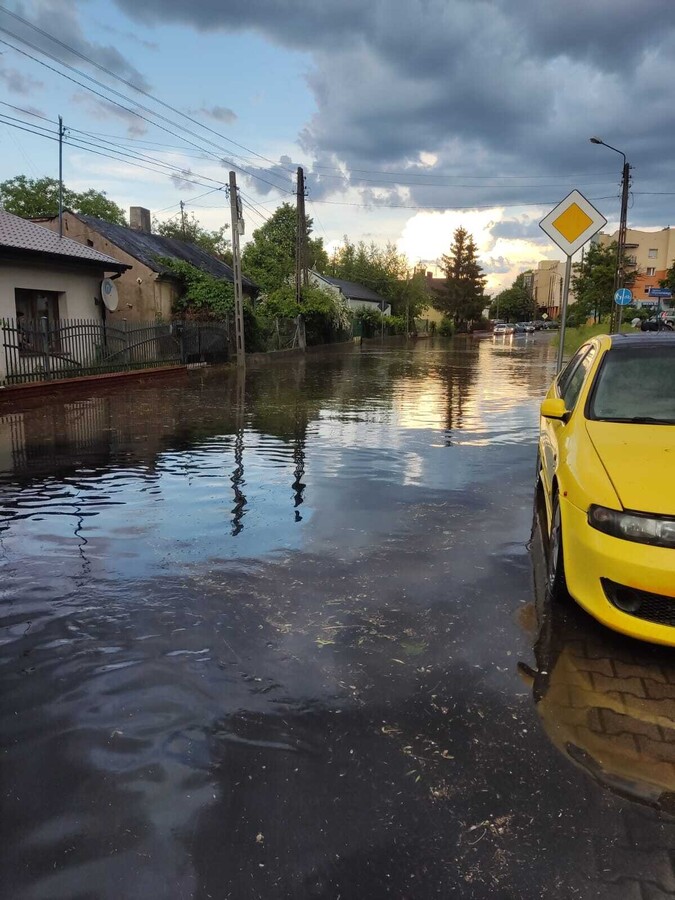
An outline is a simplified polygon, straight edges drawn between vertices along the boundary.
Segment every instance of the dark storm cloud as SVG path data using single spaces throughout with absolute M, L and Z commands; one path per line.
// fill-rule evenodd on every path
M 489 229 L 491 234 L 494 238 L 517 239 L 523 239 L 528 240 L 542 236 L 541 230 L 537 221 L 509 219 L 508 218 L 495 224 Z
M 609 209 L 615 205 L 619 158 L 606 149 L 589 145 L 588 137 L 595 133 L 625 150 L 635 166 L 635 215 L 666 215 L 666 203 L 636 192 L 673 187 L 675 115 L 665 61 L 675 54 L 675 21 L 672 0 L 569 0 L 555 4 L 532 0 L 407 0 L 347 0 L 332 4 L 303 0 L 144 0 L 116 0 L 127 15 L 151 24 L 172 21 L 202 29 L 252 30 L 277 43 L 306 52 L 314 61 L 307 79 L 316 101 L 316 112 L 299 137 L 301 148 L 315 158 L 331 157 L 350 172 L 350 183 L 362 188 L 368 204 L 406 197 L 410 204 L 453 207 L 558 202 L 583 176 L 586 195 Z M 446 183 L 424 184 L 415 177 L 423 151 L 438 158 L 429 172 L 446 178 Z M 387 171 L 406 184 L 378 189 L 366 180 L 368 170 Z M 531 182 L 494 179 L 514 173 L 531 175 Z M 316 190 L 329 191 L 330 181 L 324 170 Z M 468 174 L 476 183 L 460 179 L 459 174 Z
M 0 26 L 3 30 L 2 36 L 33 55 L 37 52 L 49 54 L 80 68 L 92 68 L 82 57 L 93 59 L 100 65 L 128 80 L 136 86 L 147 90 L 149 85 L 145 78 L 116 46 L 91 42 L 84 35 L 77 16 L 77 4 L 72 0 L 38 0 L 29 6 L 17 2 L 11 11 L 0 10 Z M 57 41 L 63 42 L 78 53 L 72 53 Z

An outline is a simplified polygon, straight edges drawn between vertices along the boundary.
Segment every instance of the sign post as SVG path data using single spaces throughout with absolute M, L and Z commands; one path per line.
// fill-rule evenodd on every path
M 657 298 L 656 317 L 657 330 L 660 326 L 661 304 L 661 299 L 672 299 L 672 290 L 665 288 L 652 288 L 649 289 L 649 296 Z
M 614 302 L 619 307 L 617 331 L 620 332 L 621 328 L 623 312 L 623 307 L 630 305 L 633 299 L 632 292 L 626 288 L 619 288 L 614 295 Z
M 597 209 L 578 191 L 574 190 L 539 223 L 543 231 L 562 249 L 566 256 L 565 276 L 560 308 L 560 320 L 559 342 L 556 373 L 561 371 L 562 365 L 567 310 L 571 277 L 572 257 L 607 221 Z

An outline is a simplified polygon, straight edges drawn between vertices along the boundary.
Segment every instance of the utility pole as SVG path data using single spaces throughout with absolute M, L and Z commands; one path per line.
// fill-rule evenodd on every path
M 181 199 L 180 204 L 181 225 L 181 229 L 182 239 L 184 240 L 186 239 L 185 218 L 184 203 Z
M 245 365 L 245 353 L 242 279 L 239 239 L 242 222 L 239 197 L 237 188 L 235 171 L 229 171 L 229 187 L 232 229 L 232 244 L 234 279 L 235 307 L 235 331 L 237 362 L 238 367 Z
M 630 165 L 624 158 L 624 164 L 622 170 L 622 191 L 619 232 L 617 247 L 617 258 L 616 289 L 624 288 L 625 279 L 624 260 L 627 230 L 627 219 L 628 201 L 630 182 Z M 623 310 L 613 302 L 612 307 L 613 318 L 616 323 L 616 331 L 620 331 L 622 315 Z M 614 327 L 610 330 L 614 331 Z
M 59 129 L 58 136 L 59 148 L 59 207 L 58 211 L 59 231 L 59 238 L 63 237 L 63 139 L 64 135 L 63 120 L 61 116 L 58 117 Z
M 305 209 L 305 195 L 304 172 L 302 167 L 298 167 L 297 172 L 297 223 L 296 246 L 296 302 L 300 305 L 302 301 L 302 287 L 306 287 L 309 283 L 309 277 L 307 257 L 307 227 Z

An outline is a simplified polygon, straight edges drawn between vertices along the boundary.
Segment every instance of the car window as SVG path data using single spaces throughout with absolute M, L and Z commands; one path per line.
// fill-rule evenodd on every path
M 637 348 L 618 352 L 610 351 L 605 358 L 595 386 L 589 407 L 589 418 L 614 421 L 636 421 L 675 424 L 675 347 L 665 344 L 661 347 Z
M 565 408 L 569 411 L 573 411 L 593 361 L 596 354 L 596 350 L 595 346 L 590 346 L 585 354 L 581 359 L 565 385 L 561 394 L 565 402 Z
M 590 349 L 590 345 L 583 345 L 573 356 L 558 377 L 557 381 L 558 393 L 562 398 L 566 387 L 573 375 L 582 359 Z

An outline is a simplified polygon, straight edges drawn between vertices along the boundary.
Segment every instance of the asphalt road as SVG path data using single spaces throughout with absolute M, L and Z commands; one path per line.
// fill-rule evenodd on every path
M 245 379 L 215 371 L 39 402 L 29 409 L 0 408 L 0 590 L 1 884 L 7 898 L 275 898 L 442 898 L 655 900 L 674 895 L 675 781 L 675 664 L 672 652 L 612 636 L 570 603 L 550 608 L 542 591 L 543 541 L 531 513 L 538 403 L 552 377 L 555 353 L 546 335 L 489 340 L 366 346 L 250 371 Z

